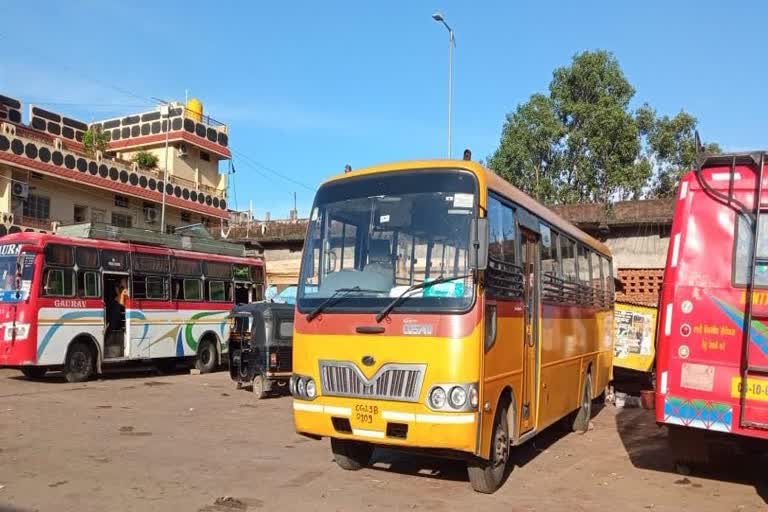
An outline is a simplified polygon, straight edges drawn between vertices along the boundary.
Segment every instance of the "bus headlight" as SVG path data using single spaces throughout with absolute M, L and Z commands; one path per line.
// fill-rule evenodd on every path
M 449 383 L 447 384 L 437 384 L 431 387 L 428 394 L 427 404 L 431 409 L 441 411 L 472 411 L 477 410 L 479 400 L 478 383 L 463 384 L 457 383 Z
M 311 378 L 307 380 L 306 385 L 306 396 L 311 399 L 314 399 L 316 396 L 316 385 L 313 379 L 312 380 Z
M 479 396 L 478 389 L 476 385 L 471 385 L 469 391 L 469 405 L 474 409 L 478 408 L 479 402 Z
M 446 393 L 444 389 L 440 387 L 435 387 L 430 394 L 429 398 L 430 406 L 434 409 L 442 409 L 446 404 Z
M 459 386 L 456 386 L 451 389 L 449 397 L 450 405 L 455 409 L 460 409 L 465 405 L 467 397 L 467 392 L 464 388 Z
M 306 400 L 314 400 L 317 396 L 317 387 L 313 378 L 311 377 L 299 375 L 293 375 L 290 379 L 289 384 L 289 388 L 294 398 Z
M 297 395 L 302 398 L 304 398 L 306 391 L 306 381 L 303 379 L 299 378 L 297 381 Z

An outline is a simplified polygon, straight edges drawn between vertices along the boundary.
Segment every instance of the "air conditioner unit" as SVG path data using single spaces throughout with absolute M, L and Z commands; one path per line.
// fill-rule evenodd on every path
M 188 149 L 186 143 L 182 143 L 178 145 L 177 149 L 177 153 L 179 157 L 186 157 L 188 154 Z
M 29 194 L 29 185 L 26 183 L 15 181 L 12 184 L 12 195 L 17 198 L 26 199 Z
M 152 207 L 145 207 L 143 211 L 144 211 L 144 218 L 145 222 L 149 224 L 153 224 L 157 222 L 158 218 L 158 213 L 156 209 Z

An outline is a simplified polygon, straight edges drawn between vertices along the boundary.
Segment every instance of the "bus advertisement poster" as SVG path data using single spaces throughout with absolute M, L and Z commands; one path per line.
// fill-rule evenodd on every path
M 615 332 L 614 365 L 623 368 L 643 372 L 652 371 L 655 354 L 655 332 L 657 312 L 656 308 L 616 302 L 615 307 Z

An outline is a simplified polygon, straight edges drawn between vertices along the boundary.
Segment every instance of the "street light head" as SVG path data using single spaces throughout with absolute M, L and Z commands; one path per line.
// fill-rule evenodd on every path
M 432 17 L 435 21 L 440 22 L 444 22 L 444 18 L 441 12 L 437 11 L 436 12 L 432 14 Z

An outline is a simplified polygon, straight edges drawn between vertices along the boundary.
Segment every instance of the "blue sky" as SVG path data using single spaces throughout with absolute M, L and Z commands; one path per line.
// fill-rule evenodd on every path
M 435 9 L 442 9 L 456 34 L 454 97 L 454 157 L 469 146 L 475 158 L 485 158 L 496 147 L 505 115 L 532 93 L 546 90 L 553 68 L 567 64 L 575 52 L 603 47 L 615 53 L 636 91 L 634 106 L 649 102 L 662 113 L 674 114 L 684 108 L 699 118 L 702 137 L 734 150 L 768 147 L 768 68 L 765 64 L 768 42 L 761 27 L 768 19 L 768 3 L 763 1 L 649 0 L 642 2 L 595 1 L 523 2 L 500 1 L 472 2 L 451 0 L 368 2 L 364 1 L 230 2 L 101 0 L 53 2 L 5 0 L 0 28 L 0 92 L 88 120 L 141 110 L 149 105 L 147 98 L 183 99 L 186 88 L 205 103 L 206 113 L 229 125 L 236 169 L 235 181 L 238 206 L 244 209 L 252 199 L 257 215 L 286 216 L 297 191 L 300 214 L 307 214 L 315 188 L 323 178 L 342 170 L 346 163 L 359 167 L 383 161 L 446 156 L 448 35 L 430 16 Z M 278 177 L 272 170 L 289 177 L 297 183 Z

